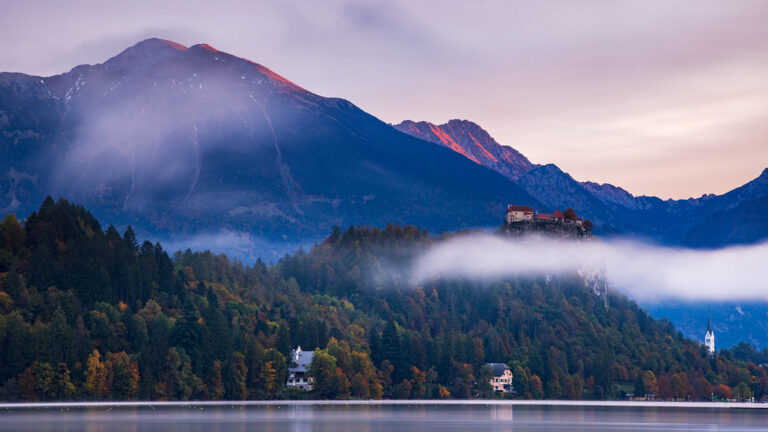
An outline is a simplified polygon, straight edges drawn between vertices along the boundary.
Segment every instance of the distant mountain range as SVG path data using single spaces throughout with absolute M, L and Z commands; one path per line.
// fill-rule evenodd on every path
M 768 238 L 768 168 L 758 178 L 724 195 L 705 195 L 699 198 L 682 200 L 664 200 L 654 197 L 633 195 L 617 186 L 586 181 L 579 182 L 553 164 L 535 165 L 515 149 L 500 144 L 478 125 L 466 120 L 450 120 L 447 124 L 437 125 L 424 121 L 415 122 L 407 120 L 393 126 L 398 130 L 418 138 L 447 147 L 475 162 L 498 172 L 521 186 L 548 208 L 573 208 L 597 225 L 597 232 L 604 234 L 617 233 L 647 238 L 667 244 L 680 244 L 697 247 L 714 247 L 732 244 L 757 242 Z
M 46 195 L 61 196 L 87 206 L 103 221 L 121 226 L 131 224 L 143 235 L 181 245 L 197 236 L 206 236 L 202 248 L 223 232 L 246 236 L 252 244 L 265 245 L 258 253 L 277 255 L 289 245 L 309 244 L 325 236 L 333 225 L 410 223 L 436 231 L 500 226 L 507 203 L 526 204 L 541 212 L 571 207 L 595 224 L 598 235 L 622 234 L 651 239 L 662 243 L 706 247 L 755 242 L 768 238 L 768 170 L 749 183 L 726 194 L 677 201 L 634 195 L 617 186 L 576 180 L 553 164 L 537 165 L 511 147 L 500 145 L 483 128 L 469 121 L 452 120 L 442 125 L 410 121 L 390 126 L 345 100 L 320 96 L 298 86 L 265 67 L 204 45 L 185 46 L 161 39 L 146 39 L 98 65 L 82 65 L 59 75 L 44 77 L 15 73 L 0 73 L 0 214 L 15 213 L 22 218 L 38 207 Z M 231 252 L 229 236 L 212 248 Z

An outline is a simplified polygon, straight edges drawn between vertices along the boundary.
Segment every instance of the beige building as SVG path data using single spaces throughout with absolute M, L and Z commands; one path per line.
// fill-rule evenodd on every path
M 510 204 L 507 209 L 506 216 L 506 221 L 508 225 L 513 222 L 528 221 L 533 221 L 533 211 L 530 207 L 524 206 L 519 206 Z
M 494 392 L 510 393 L 514 391 L 513 386 L 513 375 L 510 367 L 502 363 L 487 363 L 486 365 L 491 368 L 493 375 L 491 379 L 491 384 Z

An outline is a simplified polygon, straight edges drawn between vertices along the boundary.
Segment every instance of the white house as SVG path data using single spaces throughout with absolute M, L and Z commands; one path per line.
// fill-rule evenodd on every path
M 510 367 L 502 363 L 485 363 L 492 369 L 493 376 L 491 379 L 491 384 L 494 392 L 510 393 L 514 391 L 513 386 L 513 375 Z
M 311 391 L 313 388 L 314 379 L 309 376 L 309 370 L 312 360 L 314 352 L 312 351 L 302 351 L 300 345 L 296 349 L 292 350 L 288 370 L 288 378 L 286 386 L 290 388 L 299 388 L 306 391 Z

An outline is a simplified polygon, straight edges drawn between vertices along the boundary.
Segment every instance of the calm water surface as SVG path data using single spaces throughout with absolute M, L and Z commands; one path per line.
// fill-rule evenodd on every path
M 768 410 L 689 408 L 532 406 L 503 406 L 469 405 L 433 406 L 429 405 L 407 406 L 354 406 L 291 405 L 287 406 L 273 406 L 137 407 L 118 407 L 1 409 L 0 414 L 0 431 L 78 431 L 101 432 L 146 431 L 201 431 L 222 432 L 251 431 L 280 432 L 284 431 L 309 432 L 353 431 L 357 432 L 476 431 L 623 431 L 768 431 Z

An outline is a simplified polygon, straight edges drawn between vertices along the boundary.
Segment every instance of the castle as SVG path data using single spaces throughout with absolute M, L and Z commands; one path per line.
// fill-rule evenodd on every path
M 510 204 L 507 209 L 505 220 L 508 225 L 517 222 L 521 222 L 530 221 L 538 223 L 555 223 L 575 225 L 582 228 L 584 225 L 582 219 L 578 217 L 572 209 L 566 210 L 565 214 L 557 209 L 551 214 L 538 212 L 534 213 L 533 209 L 527 206 L 522 206 Z

